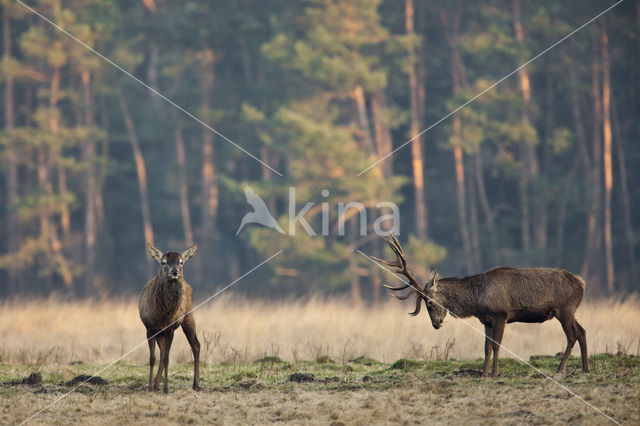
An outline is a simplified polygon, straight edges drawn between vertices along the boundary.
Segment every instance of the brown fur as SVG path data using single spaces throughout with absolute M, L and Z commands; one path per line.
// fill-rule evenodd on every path
M 416 308 L 412 315 L 416 315 L 420 312 L 421 301 L 425 301 L 434 328 L 439 329 L 447 312 L 451 312 L 453 316 L 461 318 L 473 316 L 479 319 L 485 326 L 485 359 L 482 376 L 488 377 L 489 363 L 493 351 L 493 360 L 492 377 L 498 375 L 498 353 L 502 339 L 505 325 L 512 322 L 541 323 L 555 317 L 560 321 L 567 338 L 567 346 L 557 372 L 563 373 L 566 362 L 576 341 L 580 343 L 583 371 L 589 372 L 586 332 L 575 318 L 575 313 L 582 299 L 585 288 L 584 280 L 579 276 L 559 268 L 521 268 L 497 267 L 483 273 L 461 278 L 454 277 L 439 279 L 434 271 L 423 288 L 407 269 L 403 251 L 396 239 L 384 239 L 398 257 L 395 262 L 380 261 L 395 268 L 409 279 L 411 284 L 390 289 L 396 291 L 410 288 L 409 293 L 401 298 L 416 294 Z
M 195 253 L 198 246 L 194 246 L 182 253 L 170 252 L 163 254 L 149 242 L 148 247 L 149 254 L 162 265 L 157 275 L 145 285 L 140 296 L 139 303 L 140 317 L 147 330 L 147 335 L 150 353 L 149 363 L 150 367 L 148 391 L 158 390 L 160 379 L 164 369 L 164 393 L 168 393 L 168 368 L 169 354 L 175 329 L 181 326 L 191 347 L 194 358 L 194 375 L 193 390 L 199 390 L 199 355 L 200 345 L 196 335 L 195 320 L 191 312 L 193 303 L 193 292 L 191 287 L 184 279 L 182 273 L 182 264 Z M 155 381 L 153 381 L 153 370 L 155 362 L 155 348 L 156 342 L 160 350 L 160 363 Z

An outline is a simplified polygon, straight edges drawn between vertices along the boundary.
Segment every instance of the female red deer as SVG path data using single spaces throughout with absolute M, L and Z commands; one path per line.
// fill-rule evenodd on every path
M 491 353 L 493 349 L 492 378 L 498 374 L 498 353 L 506 324 L 513 322 L 542 323 L 554 317 L 560 321 L 567 338 L 567 346 L 557 371 L 563 374 L 566 362 L 577 339 L 581 350 L 583 372 L 589 372 L 586 333 L 574 316 L 583 296 L 585 284 L 582 278 L 565 270 L 556 268 L 521 268 L 497 267 L 483 273 L 462 278 L 451 277 L 439 279 L 437 273 L 433 269 L 426 284 L 422 287 L 407 267 L 403 251 L 396 236 L 384 239 L 396 256 L 396 260 L 391 262 L 375 258 L 372 259 L 394 268 L 393 272 L 401 274 L 408 278 L 409 284 L 397 287 L 384 286 L 393 291 L 399 291 L 411 288 L 407 294 L 396 297 L 402 300 L 406 299 L 412 295 L 416 295 L 416 309 L 410 314 L 416 316 L 421 310 L 421 301 L 425 301 L 434 329 L 440 328 L 448 310 L 454 316 L 460 318 L 475 316 L 485 325 L 485 358 L 482 376 L 487 378 Z
M 174 252 L 163 253 L 149 242 L 147 246 L 149 255 L 161 264 L 158 274 L 145 285 L 140 296 L 139 303 L 140 317 L 147 330 L 147 336 L 150 353 L 149 363 L 150 367 L 148 391 L 158 390 L 161 376 L 164 369 L 164 393 L 168 393 L 168 372 L 169 354 L 175 330 L 181 325 L 191 347 L 194 358 L 194 373 L 193 390 L 199 390 L 199 356 L 200 344 L 196 335 L 195 319 L 192 313 L 193 295 L 192 289 L 183 277 L 183 263 L 194 255 L 197 249 L 197 244 L 180 253 Z M 155 362 L 155 346 L 156 342 L 160 350 L 160 362 L 154 384 L 153 382 L 153 370 Z

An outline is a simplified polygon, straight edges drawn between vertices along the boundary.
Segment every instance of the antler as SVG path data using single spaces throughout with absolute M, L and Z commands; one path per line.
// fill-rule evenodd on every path
M 409 314 L 413 316 L 417 315 L 421 309 L 421 300 L 427 297 L 425 293 L 412 273 L 408 270 L 404 253 L 395 235 L 391 235 L 391 238 L 383 238 L 384 240 L 396 255 L 395 261 L 386 261 L 372 256 L 371 258 L 376 261 L 396 269 L 391 272 L 402 274 L 409 279 L 409 283 L 398 287 L 393 287 L 386 285 L 383 286 L 392 291 L 400 291 L 411 288 L 409 292 L 400 296 L 393 294 L 391 295 L 401 300 L 404 300 L 414 295 L 416 296 L 416 307 L 414 311 Z

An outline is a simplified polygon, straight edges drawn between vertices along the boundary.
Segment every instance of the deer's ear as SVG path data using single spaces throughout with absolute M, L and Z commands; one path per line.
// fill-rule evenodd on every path
M 181 255 L 184 261 L 188 260 L 189 259 L 194 256 L 198 248 L 197 244 L 194 244 L 193 246 L 183 251 Z
M 438 285 L 439 281 L 439 277 L 438 273 L 434 271 L 434 274 L 432 288 L 434 291 L 437 290 Z
M 161 261 L 163 253 L 158 249 L 150 242 L 148 242 L 147 245 L 147 250 L 150 257 L 159 262 Z
M 432 268 L 429 274 L 426 285 L 425 284 L 425 289 L 431 290 L 435 290 L 437 289 L 438 281 L 438 273 Z

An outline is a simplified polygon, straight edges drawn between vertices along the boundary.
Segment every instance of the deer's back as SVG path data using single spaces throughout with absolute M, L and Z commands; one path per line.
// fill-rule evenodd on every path
M 146 328 L 158 331 L 170 325 L 175 328 L 181 325 L 183 318 L 192 308 L 192 290 L 189 284 L 183 280 L 179 280 L 175 282 L 168 281 L 164 281 L 154 278 L 145 285 L 139 299 L 139 311 L 141 319 Z
M 583 296 L 585 284 L 581 277 L 559 268 L 518 268 L 498 267 L 473 277 L 469 277 L 473 285 L 480 285 L 479 307 L 484 310 L 500 312 L 504 310 L 512 316 L 519 311 L 523 317 L 513 320 L 532 322 L 538 322 L 551 318 L 560 307 L 574 304 L 576 309 Z

